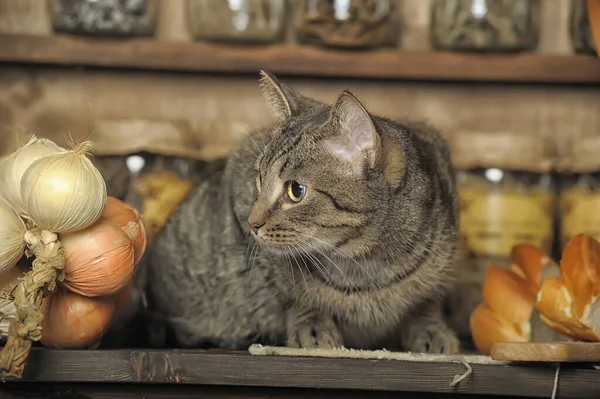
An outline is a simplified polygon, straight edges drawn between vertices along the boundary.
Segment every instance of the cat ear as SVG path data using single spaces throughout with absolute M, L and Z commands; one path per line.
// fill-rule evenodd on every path
M 262 93 L 266 100 L 271 111 L 278 120 L 283 120 L 296 115 L 302 111 L 305 107 L 315 102 L 306 98 L 291 88 L 284 84 L 280 83 L 276 77 L 268 71 L 263 69 L 259 72 L 261 77 L 259 83 Z
M 350 163 L 355 172 L 362 172 L 365 166 L 373 169 L 376 165 L 379 157 L 381 142 L 375 126 L 371 117 L 365 107 L 350 92 L 344 91 L 338 98 L 331 111 L 330 118 L 330 122 L 336 131 L 333 137 L 330 137 L 325 140 L 325 144 L 329 151 L 339 158 Z

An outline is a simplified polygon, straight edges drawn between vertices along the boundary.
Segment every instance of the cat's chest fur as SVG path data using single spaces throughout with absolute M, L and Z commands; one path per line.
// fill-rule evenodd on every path
M 391 269 L 390 265 L 379 262 L 368 262 L 360 264 L 348 265 L 344 268 L 337 268 L 329 274 L 327 279 L 314 275 L 303 296 L 308 305 L 326 310 L 336 321 L 343 334 L 346 345 L 353 347 L 381 347 L 381 342 L 390 340 L 401 327 L 403 320 L 410 312 L 423 299 L 424 285 L 418 269 L 412 273 L 403 278 L 391 272 L 386 279 L 381 279 L 376 283 L 369 276 L 369 270 L 376 268 L 384 268 Z

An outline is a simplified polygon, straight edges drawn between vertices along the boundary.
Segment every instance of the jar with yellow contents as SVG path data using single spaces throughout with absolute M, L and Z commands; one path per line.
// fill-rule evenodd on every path
M 453 163 L 457 171 L 457 184 L 460 206 L 461 249 L 457 263 L 457 286 L 447 305 L 450 325 L 462 336 L 470 336 L 469 321 L 470 314 L 482 300 L 482 284 L 487 270 L 492 265 L 507 268 L 511 265 L 510 255 L 513 246 L 519 243 L 530 243 L 546 251 L 551 251 L 553 245 L 556 196 L 548 152 L 540 141 L 534 137 L 521 134 L 501 133 L 462 132 L 453 134 L 449 141 Z
M 560 201 L 559 205 L 560 221 L 560 238 L 561 246 L 564 247 L 571 238 L 582 233 L 592 236 L 600 240 L 600 159 L 598 155 L 600 151 L 600 137 L 590 137 L 584 139 L 580 139 L 573 144 L 573 151 L 568 164 L 561 172 L 560 183 Z
M 510 262 L 509 258 L 512 247 L 518 243 L 530 243 L 548 252 L 552 251 L 554 220 L 554 209 L 556 201 L 555 186 L 550 170 L 551 166 L 547 153 L 539 139 L 525 135 L 495 133 L 491 134 L 465 133 L 454 136 L 453 155 L 457 169 L 457 180 L 461 210 L 461 233 L 469 253 L 487 263 L 509 266 Z

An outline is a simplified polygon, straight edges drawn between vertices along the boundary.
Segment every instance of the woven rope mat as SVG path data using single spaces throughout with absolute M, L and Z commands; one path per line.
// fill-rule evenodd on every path
M 501 365 L 509 363 L 507 362 L 493 360 L 490 356 L 476 355 L 454 355 L 450 356 L 404 352 L 393 352 L 385 350 L 358 350 L 342 348 L 336 349 L 301 349 L 285 347 L 255 345 L 250 346 L 249 350 L 250 354 L 258 356 L 280 356 L 303 357 L 337 358 L 358 359 L 383 360 L 392 360 L 418 362 L 438 362 L 457 363 L 480 364 L 494 364 Z

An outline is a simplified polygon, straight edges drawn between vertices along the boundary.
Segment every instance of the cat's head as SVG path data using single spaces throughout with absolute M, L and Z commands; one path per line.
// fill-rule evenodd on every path
M 305 97 L 279 81 L 269 73 L 263 71 L 261 81 L 263 92 L 278 123 L 271 132 L 271 138 L 256 161 L 257 176 L 256 181 L 257 197 L 248 220 L 255 237 L 266 249 L 282 254 L 325 252 L 334 255 L 356 257 L 365 255 L 379 244 L 384 223 L 390 212 L 390 179 L 399 181 L 403 172 L 401 152 L 395 151 L 394 163 L 383 147 L 384 141 L 374 119 L 356 97 L 348 92 L 342 92 L 333 105 L 327 105 Z

